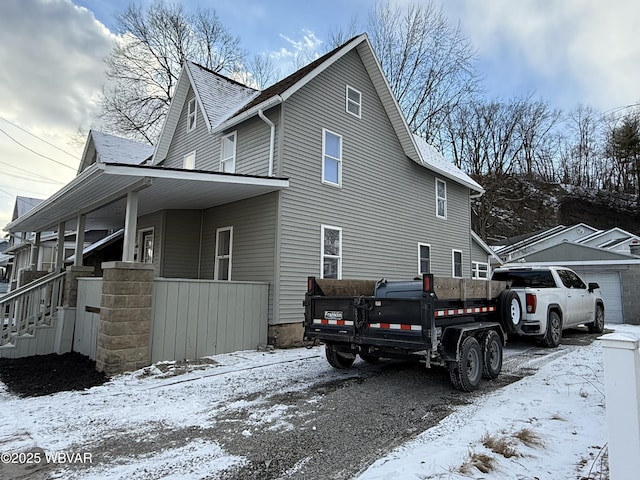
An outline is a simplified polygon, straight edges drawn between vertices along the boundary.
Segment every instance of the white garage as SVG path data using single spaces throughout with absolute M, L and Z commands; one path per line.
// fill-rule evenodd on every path
M 624 323 L 623 304 L 622 297 L 621 276 L 620 271 L 598 271 L 590 270 L 574 266 L 573 268 L 582 278 L 586 283 L 595 282 L 599 284 L 601 294 L 605 304 L 605 322 L 610 323 Z

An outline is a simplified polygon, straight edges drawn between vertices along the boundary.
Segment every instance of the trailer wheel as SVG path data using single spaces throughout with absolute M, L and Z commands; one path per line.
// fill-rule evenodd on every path
M 373 354 L 365 353 L 361 353 L 363 352 L 359 353 L 360 357 L 366 362 L 370 364 L 374 364 L 379 362 L 380 358 L 379 356 Z
M 503 358 L 503 345 L 499 334 L 495 330 L 490 330 L 484 337 L 482 347 L 484 363 L 483 372 L 483 377 L 487 379 L 495 379 L 501 371 Z
M 326 357 L 329 364 L 333 367 L 337 369 L 345 369 L 351 367 L 355 360 L 355 355 L 353 354 L 338 352 L 334 346 L 326 344 L 325 349 Z
M 518 333 L 519 326 L 522 319 L 522 309 L 520 299 L 517 293 L 511 290 L 503 290 L 498 297 L 498 304 L 501 323 L 504 329 L 509 333 L 513 334 Z
M 458 361 L 449 363 L 450 378 L 453 385 L 456 389 L 469 392 L 477 389 L 482 377 L 483 371 L 483 359 L 482 350 L 478 341 L 473 336 L 465 337 L 460 346 Z

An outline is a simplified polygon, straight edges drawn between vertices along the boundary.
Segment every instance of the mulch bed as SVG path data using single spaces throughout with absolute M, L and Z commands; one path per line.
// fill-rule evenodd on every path
M 61 355 L 56 354 L 27 357 L 15 359 L 0 358 L 0 380 L 5 384 L 9 391 L 22 397 L 43 396 L 63 391 L 82 390 L 105 383 L 109 379 L 104 374 L 95 370 L 95 362 L 87 357 L 76 352 L 72 352 Z

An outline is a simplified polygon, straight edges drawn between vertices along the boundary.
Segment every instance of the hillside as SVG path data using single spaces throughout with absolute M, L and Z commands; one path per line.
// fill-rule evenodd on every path
M 545 229 L 561 224 L 568 225 L 583 223 L 602 229 L 618 227 L 633 233 L 640 234 L 640 212 L 637 196 L 599 190 L 587 189 L 570 185 L 552 184 L 520 176 L 503 176 L 499 178 L 490 176 L 474 178 L 487 190 L 480 199 L 472 199 L 473 221 L 473 229 L 490 244 L 500 244 L 504 239 L 518 236 Z

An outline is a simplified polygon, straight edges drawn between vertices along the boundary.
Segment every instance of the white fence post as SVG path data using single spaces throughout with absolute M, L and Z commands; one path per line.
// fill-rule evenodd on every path
M 600 337 L 603 343 L 606 401 L 606 408 L 609 436 L 609 457 L 610 479 L 615 480 L 634 480 L 639 478 L 640 466 L 640 339 L 632 335 L 621 333 L 612 333 Z

